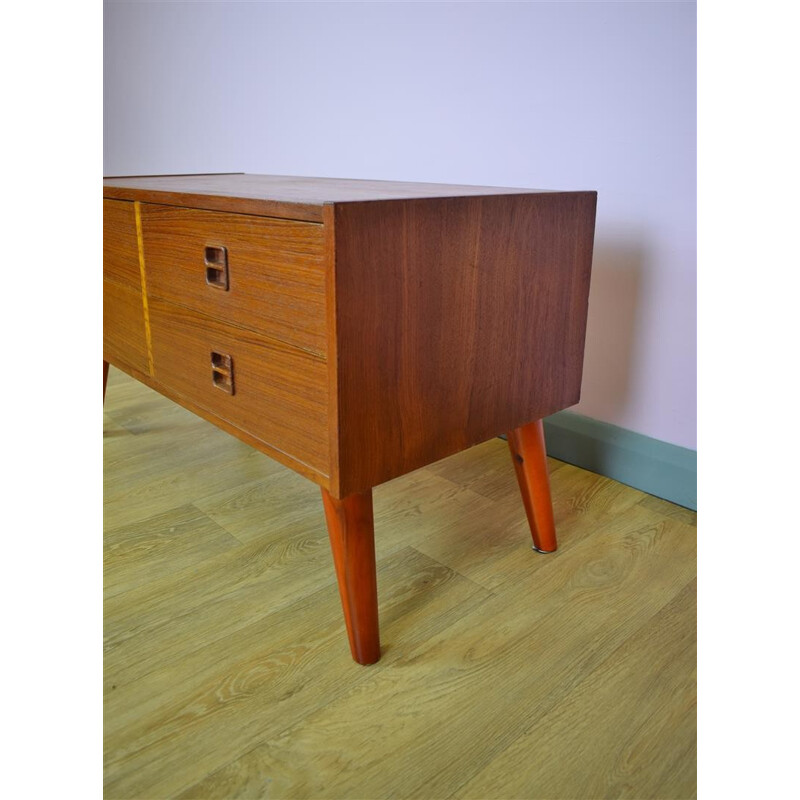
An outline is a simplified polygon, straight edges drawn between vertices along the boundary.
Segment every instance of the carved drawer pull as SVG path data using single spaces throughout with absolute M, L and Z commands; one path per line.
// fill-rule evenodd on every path
M 206 245 L 204 249 L 204 259 L 206 271 L 206 283 L 210 286 L 227 291 L 229 287 L 228 265 L 227 258 L 227 251 L 226 247 L 218 245 Z
M 212 379 L 213 385 L 231 395 L 233 395 L 235 390 L 234 385 L 234 377 L 232 356 L 212 351 L 211 356 Z

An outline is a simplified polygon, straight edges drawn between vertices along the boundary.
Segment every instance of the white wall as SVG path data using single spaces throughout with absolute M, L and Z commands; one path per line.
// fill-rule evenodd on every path
M 695 5 L 691 3 L 571 2 L 535 3 L 107 3 L 105 5 L 105 175 L 229 171 L 466 183 L 542 188 L 599 190 L 598 214 L 583 397 L 574 411 L 685 447 L 696 448 Z

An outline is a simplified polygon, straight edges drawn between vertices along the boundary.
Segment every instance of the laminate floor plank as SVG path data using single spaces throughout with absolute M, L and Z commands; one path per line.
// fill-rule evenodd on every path
M 441 634 L 426 639 L 391 668 L 374 673 L 318 711 L 265 742 L 192 789 L 195 797 L 257 797 L 269 775 L 271 796 L 290 798 L 396 797 L 445 798 L 485 766 L 566 695 L 693 579 L 694 539 L 678 521 L 653 519 L 645 510 L 621 533 L 609 529 L 604 536 L 584 541 L 561 559 L 558 569 L 539 570 L 536 582 L 520 588 L 513 598 L 500 593 L 473 610 Z M 637 596 L 636 604 L 619 603 L 620 597 Z
M 665 516 L 669 516 L 678 519 L 686 524 L 696 528 L 697 522 L 697 513 L 687 508 L 672 503 L 661 498 L 650 495 L 644 494 L 640 502 L 642 506 Z
M 242 542 L 247 543 L 277 534 L 284 535 L 294 529 L 324 528 L 325 520 L 321 504 L 314 501 L 320 494 L 319 489 L 307 479 L 282 466 L 279 471 L 247 484 L 230 487 L 197 499 L 194 504 L 218 524 Z
M 233 488 L 265 477 L 264 467 L 270 459 L 238 442 L 233 447 L 225 440 L 233 438 L 207 423 L 205 428 L 194 427 L 167 434 L 169 446 L 165 447 L 164 432 L 143 432 L 129 437 L 108 437 L 104 438 L 106 473 L 104 488 L 104 512 L 115 527 L 139 521 L 227 488 Z
M 531 550 L 531 537 L 518 489 L 515 497 L 503 497 L 496 501 L 491 514 L 477 515 L 455 504 L 449 505 L 449 513 L 461 523 L 460 531 L 451 536 L 437 535 L 436 531 L 412 534 L 409 543 L 493 591 L 504 585 L 516 584 L 561 558 L 564 551 L 571 548 L 584 538 L 593 535 L 603 524 L 614 523 L 641 500 L 643 493 L 619 483 L 564 463 L 560 469 L 551 473 L 554 513 L 560 549 L 545 557 Z
M 234 549 L 242 543 L 194 506 L 189 505 L 176 508 L 139 522 L 105 531 L 104 539 L 104 595 L 107 599 L 128 590 L 143 586 L 149 582 L 193 566 L 220 553 Z
M 105 491 L 104 780 L 108 800 L 175 798 L 415 798 L 548 798 L 633 797 L 669 800 L 693 796 L 695 769 L 694 671 L 694 608 L 696 514 L 595 474 L 548 459 L 560 549 L 547 557 L 534 553 L 506 442 L 495 439 L 374 489 L 382 658 L 374 667 L 359 667 L 349 656 L 319 488 L 112 368 L 104 408 Z
M 169 797 L 193 784 L 198 770 L 213 773 L 264 738 L 280 734 L 289 720 L 301 718 L 327 705 L 333 699 L 369 677 L 369 671 L 359 670 L 351 661 L 344 636 L 336 586 L 332 584 L 236 632 L 153 671 L 137 681 L 113 691 L 106 705 L 106 737 L 107 771 L 106 797 Z M 378 577 L 383 599 L 383 658 L 375 670 L 388 670 L 409 649 L 445 629 L 491 596 L 485 590 L 408 547 L 380 564 Z
M 465 800 L 481 800 L 541 797 L 574 798 L 629 798 L 654 797 L 680 799 L 696 797 L 696 643 L 694 632 L 696 613 L 696 581 L 692 582 L 625 642 L 564 698 L 453 796 Z M 521 771 L 516 766 L 535 752 L 537 769 Z M 597 731 L 606 731 L 604 736 L 591 735 Z
M 259 541 L 245 545 L 106 600 L 105 658 L 116 665 L 114 682 L 130 682 L 145 674 L 162 661 L 181 657 L 187 642 L 198 647 L 225 636 L 240 627 L 294 602 L 323 585 L 334 585 L 335 577 L 331 572 L 332 564 L 327 535 L 317 530 L 299 531 L 279 541 Z
M 377 552 L 386 552 L 401 543 L 410 545 L 491 590 L 491 580 L 485 580 L 483 568 L 515 549 L 529 547 L 530 535 L 522 503 L 496 503 L 470 489 L 461 487 L 438 475 L 423 469 L 374 489 L 376 544 Z
M 163 577 L 135 587 L 123 596 L 112 596 L 106 600 L 106 652 L 119 666 L 112 679 L 116 683 L 131 681 L 149 671 L 156 661 L 180 657 L 182 646 L 179 632 L 202 625 L 202 636 L 197 640 L 207 643 L 250 621 L 290 604 L 320 585 L 335 585 L 332 557 L 318 489 L 306 481 L 306 514 L 289 519 L 252 518 L 254 528 L 261 532 L 261 536 L 248 543 L 182 569 L 176 568 Z M 416 501 L 424 511 L 409 520 L 408 529 L 414 529 L 414 522 L 424 522 L 424 529 L 435 535 L 436 529 L 445 527 L 442 517 L 458 524 L 460 507 L 486 514 L 489 501 L 466 491 L 464 500 L 459 498 L 460 489 L 434 475 L 426 482 L 426 493 L 418 493 Z M 382 558 L 406 546 L 407 536 L 391 537 L 378 535 L 377 557 Z M 391 518 L 391 495 L 403 496 L 400 478 L 388 494 L 390 501 L 386 515 Z M 385 513 L 376 511 L 376 527 L 383 534 Z M 244 504 L 243 518 L 250 518 L 251 510 Z M 238 536 L 243 535 L 238 526 L 232 525 Z
M 493 591 L 515 591 L 515 587 L 526 585 L 530 574 L 534 571 L 556 569 L 562 558 L 586 539 L 597 539 L 606 529 L 621 535 L 632 527 L 637 528 L 645 518 L 638 506 L 643 493 L 624 485 L 570 465 L 565 465 L 553 487 L 559 499 L 553 503 L 559 546 L 558 551 L 543 556 L 530 550 L 529 533 L 523 547 L 507 552 L 489 565 L 476 560 L 475 568 L 466 570 L 466 574 Z M 647 512 L 647 518 L 653 521 L 664 519 L 663 515 Z
M 507 467 L 511 464 L 511 454 L 507 443 L 503 442 L 505 449 L 498 445 L 497 438 L 477 445 L 453 457 L 447 458 L 428 466 L 427 470 L 464 488 L 470 489 L 492 500 L 519 500 L 519 488 L 514 470 Z M 548 471 L 551 476 L 559 469 L 564 466 L 563 462 L 548 457 Z

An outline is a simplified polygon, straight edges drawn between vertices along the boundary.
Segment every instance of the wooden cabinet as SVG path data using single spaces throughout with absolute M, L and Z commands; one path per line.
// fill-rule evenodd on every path
M 378 659 L 371 496 L 372 487 L 502 433 L 516 432 L 514 457 L 535 543 L 544 551 L 555 549 L 554 532 L 536 529 L 552 526 L 552 515 L 538 513 L 549 501 L 539 420 L 579 400 L 597 194 L 235 174 L 107 179 L 104 183 L 105 359 L 321 485 L 352 653 L 363 664 Z

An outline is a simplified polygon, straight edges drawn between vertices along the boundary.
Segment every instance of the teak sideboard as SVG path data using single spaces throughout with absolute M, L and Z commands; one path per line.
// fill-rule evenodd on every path
M 372 502 L 374 486 L 506 432 L 536 550 L 555 551 L 556 543 L 541 419 L 579 401 L 597 193 L 235 174 L 111 178 L 104 180 L 104 390 L 109 363 L 320 485 L 351 652 L 357 662 L 368 665 L 380 659 Z

